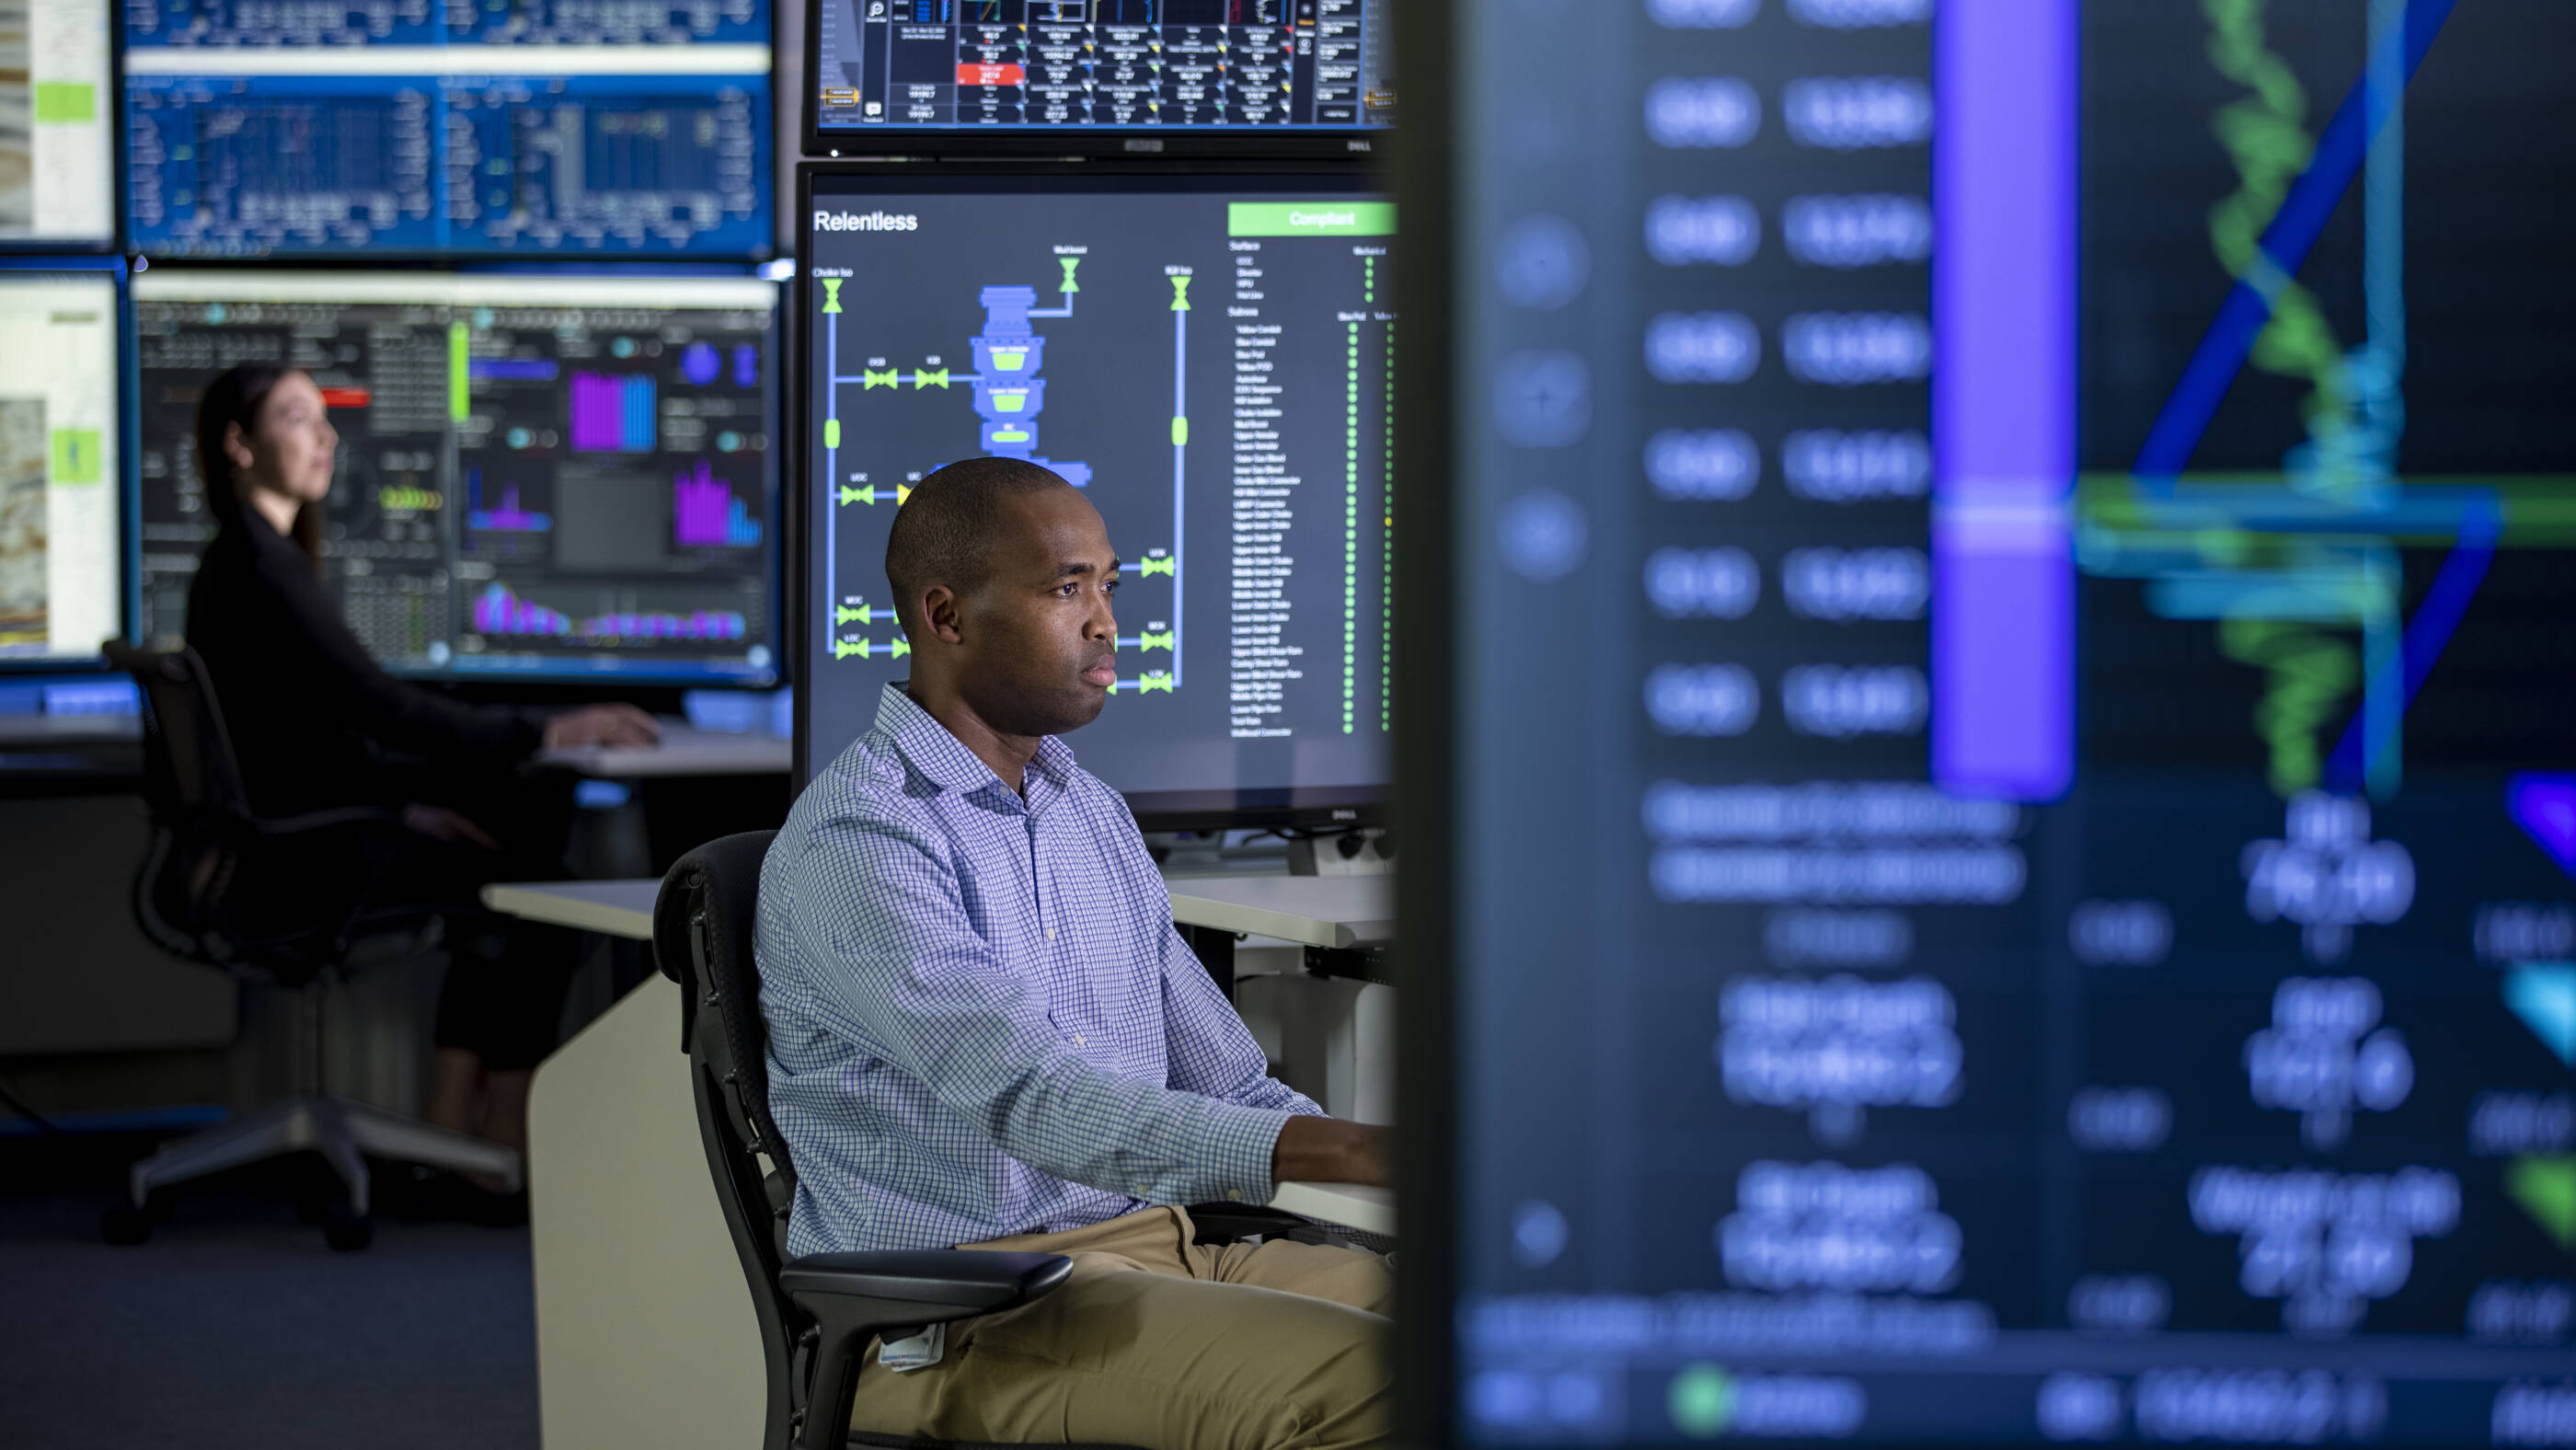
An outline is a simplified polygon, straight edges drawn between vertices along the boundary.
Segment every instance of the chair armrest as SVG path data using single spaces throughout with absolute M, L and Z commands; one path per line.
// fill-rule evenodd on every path
M 1062 1284 L 1072 1261 L 1061 1255 L 955 1250 L 826 1253 L 799 1258 L 782 1266 L 779 1285 L 791 1298 L 801 1303 L 808 1296 L 871 1300 L 901 1306 L 910 1317 L 899 1322 L 919 1325 L 992 1312 L 1039 1297 Z
M 810 1388 L 795 1442 L 806 1450 L 838 1450 L 846 1438 L 861 1355 L 870 1337 L 903 1338 L 928 1326 L 1010 1308 L 1053 1292 L 1068 1276 L 1072 1260 L 1060 1255 L 951 1250 L 826 1253 L 790 1261 L 779 1271 L 780 1288 L 815 1324 Z

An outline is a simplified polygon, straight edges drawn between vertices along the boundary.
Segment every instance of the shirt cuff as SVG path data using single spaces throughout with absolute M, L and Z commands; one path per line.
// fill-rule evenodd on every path
M 1276 1143 L 1291 1113 L 1212 1102 L 1206 1130 L 1208 1176 L 1201 1201 L 1219 1199 L 1265 1206 L 1277 1193 L 1272 1174 Z

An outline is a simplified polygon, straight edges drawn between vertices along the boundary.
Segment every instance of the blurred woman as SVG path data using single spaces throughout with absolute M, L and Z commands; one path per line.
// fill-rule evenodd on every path
M 517 767 L 541 748 L 652 743 L 653 720 L 628 704 L 599 705 L 554 715 L 465 703 L 385 674 L 345 622 L 319 571 L 321 515 L 334 478 L 338 439 L 320 389 L 304 371 L 257 363 L 234 366 L 206 387 L 194 421 L 195 457 L 217 533 L 205 548 L 189 595 L 186 638 L 205 663 L 256 813 L 273 818 L 338 807 L 375 806 L 398 812 L 406 833 L 390 864 L 362 862 L 341 843 L 268 864 L 260 894 L 278 915 L 322 924 L 366 896 L 371 907 L 417 903 L 445 908 L 450 965 L 436 1018 L 436 1071 L 427 1113 L 433 1123 L 524 1149 L 526 1096 L 532 1068 L 551 1047 L 579 943 L 571 933 L 493 918 L 474 904 L 484 882 L 559 878 L 572 815 L 569 783 L 525 777 Z

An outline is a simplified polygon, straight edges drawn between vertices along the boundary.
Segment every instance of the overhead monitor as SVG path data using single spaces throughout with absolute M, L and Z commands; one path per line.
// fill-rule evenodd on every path
M 1017 151 L 1023 154 L 1364 154 L 1397 117 L 1390 0 L 819 0 L 808 21 L 805 109 L 809 153 L 837 156 L 905 152 Z
M 347 51 L 161 48 L 133 51 L 127 60 L 128 232 L 132 246 L 151 255 L 208 258 L 333 255 L 766 258 L 772 246 L 768 49 L 765 45 L 559 48 L 498 46 Z
M 113 271 L 0 270 L 0 414 L 0 667 L 51 666 L 98 657 L 101 643 L 122 630 L 125 427 L 121 401 L 126 395 L 117 280 Z
M 2576 762 L 2569 735 L 2576 449 L 2549 366 L 2576 283 L 2549 235 L 2570 209 L 2521 181 L 2576 166 L 2559 64 L 2576 15 L 2412 4 L 2267 29 L 2242 10 L 2001 0 L 1653 0 L 1604 25 L 1597 7 L 1461 3 L 1407 51 L 1429 93 L 1454 97 L 1406 184 L 1446 200 L 1411 231 L 1407 304 L 1454 303 L 1419 372 L 1421 523 L 1399 563 L 1446 668 L 1406 675 L 1399 812 L 1439 849 L 1408 853 L 1405 1126 L 1408 1291 L 1417 1445 L 2556 1444 L 2576 1436 Z M 1585 95 L 1546 128 L 1537 97 Z
M 161 0 L 128 8 L 124 42 L 132 50 L 169 49 L 197 51 L 335 49 L 440 46 L 484 47 L 769 45 L 771 38 L 771 0 L 674 0 L 670 3 L 600 4 L 585 0 L 514 0 L 510 3 L 436 5 L 420 0 L 383 4 L 274 5 L 255 0 Z
M 109 0 L 8 0 L 0 5 L 0 250 L 107 250 L 116 240 L 114 102 Z
M 210 271 L 158 267 L 135 279 L 141 397 L 141 635 L 155 641 L 182 639 L 197 556 L 212 533 L 190 430 L 198 397 L 215 373 L 245 360 L 293 364 L 314 376 L 340 437 L 339 465 L 326 517 L 323 566 L 349 624 L 379 661 L 399 673 L 464 677 L 602 677 L 758 684 L 776 682 L 774 285 L 751 277 Z
M 809 166 L 802 177 L 799 308 L 807 383 L 800 437 L 805 571 L 798 712 L 806 770 L 820 770 L 872 722 L 882 685 L 908 677 L 910 646 L 895 618 L 883 567 L 889 527 L 915 482 L 944 462 L 984 454 L 1027 458 L 1087 491 L 1123 560 L 1116 684 L 1101 718 L 1069 741 L 1080 761 L 1147 816 L 1167 821 L 1348 818 L 1379 800 L 1391 727 L 1389 394 L 1399 347 L 1389 290 L 1394 207 L 1339 175 L 1185 176 L 1017 171 L 959 179 Z

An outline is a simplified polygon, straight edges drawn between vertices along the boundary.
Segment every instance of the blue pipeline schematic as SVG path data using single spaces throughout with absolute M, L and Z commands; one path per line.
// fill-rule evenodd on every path
M 1393 208 L 1378 202 L 1287 203 L 1172 194 L 1141 196 L 920 196 L 814 203 L 808 296 L 811 635 L 808 688 L 857 698 L 906 673 L 911 652 L 886 593 L 882 558 L 892 519 L 924 475 L 963 456 L 1020 457 L 1057 473 L 1099 507 L 1124 566 L 1118 601 L 1117 676 L 1109 713 L 1078 742 L 1091 769 L 1178 749 L 1220 786 L 1244 751 L 1343 749 L 1359 782 L 1390 727 L 1389 587 L 1392 558 L 1391 394 L 1396 342 L 1386 285 Z

